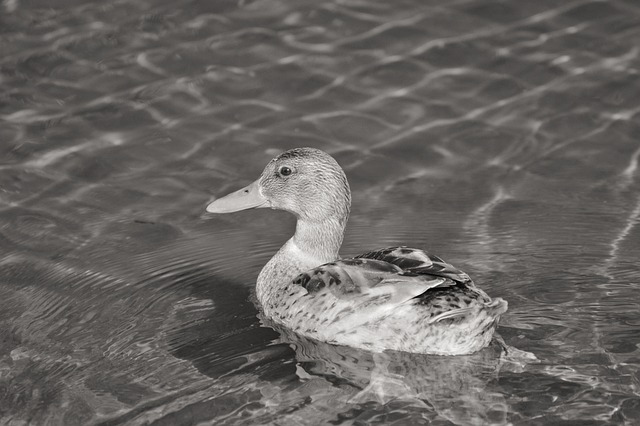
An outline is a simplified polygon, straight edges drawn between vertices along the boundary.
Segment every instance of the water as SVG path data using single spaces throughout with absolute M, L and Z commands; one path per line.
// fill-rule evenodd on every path
M 165 1 L 4 0 L 0 5 L 0 424 L 45 424 L 205 424 L 580 425 L 637 424 L 640 414 L 640 273 L 637 260 L 640 254 L 640 6 L 633 0 L 553 2 L 464 1 Z M 210 199 L 253 181 L 274 154 L 294 146 L 314 146 L 332 153 L 346 170 L 353 190 L 353 208 L 342 252 L 347 256 L 396 243 L 425 248 L 467 271 L 489 294 L 510 301 L 498 331 L 511 353 L 505 357 L 498 343 L 477 354 L 459 358 L 394 354 L 378 355 L 306 341 L 260 321 L 251 294 L 259 270 L 293 231 L 294 220 L 284 212 L 252 211 L 208 218 L 202 211 Z

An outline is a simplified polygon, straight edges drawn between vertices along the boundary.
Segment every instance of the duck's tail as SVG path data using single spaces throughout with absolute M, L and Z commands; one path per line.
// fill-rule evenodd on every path
M 412 351 L 445 355 L 459 355 L 473 353 L 487 346 L 490 342 L 497 326 L 501 315 L 507 311 L 508 305 L 506 301 L 500 298 L 496 298 L 485 302 L 478 300 L 471 306 L 449 310 L 429 319 L 427 324 L 434 327 L 425 327 L 426 331 L 422 337 L 422 349 Z M 438 329 L 443 326 L 440 332 L 433 332 L 433 329 Z

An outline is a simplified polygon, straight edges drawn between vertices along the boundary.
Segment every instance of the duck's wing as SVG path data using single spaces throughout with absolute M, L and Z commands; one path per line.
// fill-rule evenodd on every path
M 309 296 L 326 297 L 334 298 L 355 305 L 363 306 L 382 305 L 392 306 L 403 303 L 420 295 L 432 288 L 455 285 L 451 280 L 431 274 L 419 274 L 405 271 L 400 267 L 384 260 L 364 258 L 353 258 L 340 260 L 319 266 L 303 273 L 294 278 L 293 283 L 301 286 L 307 290 Z
M 428 275 L 429 276 L 447 278 L 457 283 L 475 286 L 468 275 L 464 272 L 446 262 L 437 256 L 429 254 L 422 250 L 402 246 L 385 248 L 367 253 L 354 257 L 357 259 L 372 259 L 382 261 L 397 266 L 406 274 Z

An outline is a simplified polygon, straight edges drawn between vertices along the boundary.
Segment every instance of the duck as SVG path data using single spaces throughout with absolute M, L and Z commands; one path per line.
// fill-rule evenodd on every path
M 372 352 L 396 351 L 440 355 L 462 355 L 474 353 L 488 346 L 492 339 L 501 315 L 507 311 L 508 303 L 501 298 L 491 298 L 472 281 L 469 275 L 440 258 L 421 249 L 398 246 L 377 249 L 349 258 L 340 258 L 339 253 L 351 207 L 351 191 L 344 171 L 333 157 L 320 149 L 306 147 L 287 150 L 274 158 L 267 164 L 259 178 L 245 187 L 210 202 L 205 208 L 208 213 L 223 214 L 257 208 L 268 208 L 287 211 L 297 217 L 295 232 L 265 265 L 257 276 L 255 294 L 263 315 L 271 321 L 304 337 L 331 344 L 351 347 Z

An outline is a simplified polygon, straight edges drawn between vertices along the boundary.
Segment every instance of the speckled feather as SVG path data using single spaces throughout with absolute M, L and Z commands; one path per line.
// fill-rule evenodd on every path
M 420 250 L 403 247 L 392 247 L 364 254 L 351 259 L 342 259 L 316 267 L 297 276 L 284 289 L 289 292 L 273 306 L 275 320 L 301 334 L 319 340 L 377 351 L 391 348 L 412 352 L 443 354 L 457 354 L 473 352 L 487 345 L 492 337 L 499 315 L 506 311 L 506 303 L 498 298 L 495 302 L 474 285 L 468 275 L 437 257 Z

